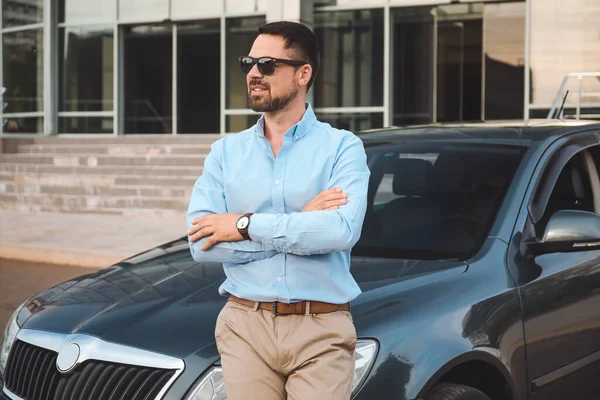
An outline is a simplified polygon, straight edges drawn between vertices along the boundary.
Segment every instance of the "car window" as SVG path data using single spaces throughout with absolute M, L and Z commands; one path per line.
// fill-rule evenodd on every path
M 486 238 L 524 152 L 522 147 L 485 144 L 463 144 L 439 141 L 422 141 L 402 144 L 382 150 L 376 147 L 367 148 L 371 173 L 369 203 L 360 241 L 353 250 L 353 254 L 380 257 L 425 258 L 436 259 L 446 258 L 465 259 L 474 254 Z
M 589 152 L 595 164 L 597 173 L 600 174 L 600 145 L 593 147 L 589 149 Z M 596 183 L 600 184 L 598 181 L 600 181 L 600 179 L 595 181 L 597 182 Z M 595 178 L 590 177 L 594 180 Z
M 384 206 L 394 200 L 402 197 L 405 195 L 395 193 L 393 187 L 395 174 L 393 170 L 385 170 L 382 178 L 376 193 L 373 206 L 378 207 Z M 423 160 L 428 162 L 432 165 L 435 164 L 438 154 L 406 154 L 400 153 L 396 155 L 400 159 L 410 160 L 413 159 Z M 383 157 L 395 157 L 394 152 L 389 152 Z
M 536 225 L 536 232 L 544 232 L 550 218 L 557 212 L 563 210 L 576 210 L 594 212 L 594 202 L 590 180 L 585 163 L 584 153 L 580 152 L 570 159 L 561 172 L 553 188 L 542 218 Z
M 589 149 L 590 154 L 591 154 L 596 166 L 596 168 L 600 167 L 600 146 L 595 146 Z
M 587 166 L 592 188 L 592 192 L 594 197 L 594 208 L 596 213 L 600 215 L 600 145 L 596 145 L 588 149 L 588 157 L 590 161 Z

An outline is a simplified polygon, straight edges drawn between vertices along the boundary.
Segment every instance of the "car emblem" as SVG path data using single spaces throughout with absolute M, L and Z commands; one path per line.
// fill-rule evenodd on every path
M 80 353 L 80 346 L 74 343 L 71 343 L 61 348 L 57 358 L 56 365 L 59 371 L 64 373 L 70 370 L 75 367 L 78 361 Z

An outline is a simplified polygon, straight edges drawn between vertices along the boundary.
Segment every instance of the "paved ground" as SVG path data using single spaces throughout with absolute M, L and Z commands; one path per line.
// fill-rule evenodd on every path
M 99 268 L 108 266 L 130 256 L 185 235 L 186 229 L 185 212 L 177 213 L 172 212 L 152 213 L 133 213 L 129 215 L 87 214 L 38 212 L 29 212 L 6 210 L 0 210 L 0 258 L 58 265 Z
M 16 261 L 12 260 L 0 259 L 0 338 L 9 318 L 16 307 L 33 295 L 59 283 L 66 281 L 74 277 L 91 272 L 91 268 L 82 268 Z
M 0 210 L 0 336 L 6 323 L 15 308 L 32 295 L 75 276 L 82 275 L 96 269 L 107 267 L 121 260 L 153 247 L 185 235 L 186 228 L 185 213 L 132 213 L 128 215 L 87 214 L 13 211 L 15 210 Z

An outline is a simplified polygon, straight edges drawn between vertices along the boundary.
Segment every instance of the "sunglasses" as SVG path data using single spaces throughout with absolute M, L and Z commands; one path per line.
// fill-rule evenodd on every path
M 270 57 L 263 57 L 255 58 L 247 56 L 239 58 L 241 71 L 247 75 L 256 63 L 258 69 L 261 74 L 266 75 L 272 75 L 275 71 L 275 69 L 278 63 L 290 65 L 295 66 L 301 66 L 309 63 L 307 62 L 298 60 L 294 60 L 282 59 Z

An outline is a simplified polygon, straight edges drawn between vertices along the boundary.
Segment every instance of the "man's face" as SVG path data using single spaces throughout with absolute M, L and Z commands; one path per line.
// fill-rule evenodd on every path
M 299 90 L 299 80 L 303 72 L 291 65 L 278 63 L 272 75 L 263 75 L 258 69 L 255 64 L 247 75 L 248 98 L 250 107 L 253 111 L 260 112 L 274 112 L 285 108 L 293 100 L 297 97 Z M 280 36 L 262 34 L 257 37 L 250 51 L 249 56 L 257 58 L 260 57 L 269 57 L 285 59 L 295 59 L 289 50 L 285 48 L 285 40 Z

